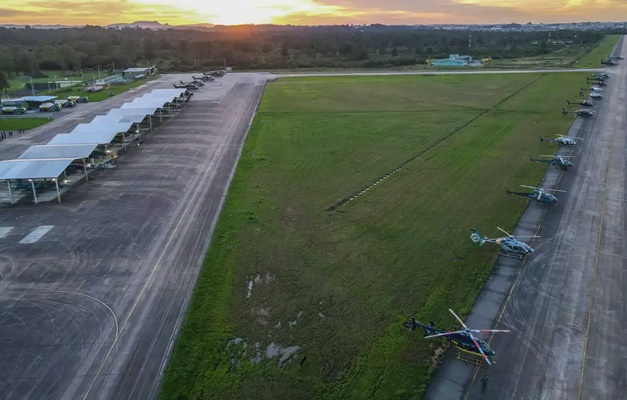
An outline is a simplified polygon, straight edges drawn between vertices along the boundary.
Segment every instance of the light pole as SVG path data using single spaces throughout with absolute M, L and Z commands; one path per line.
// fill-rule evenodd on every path
M 30 81 L 31 87 L 32 95 L 35 96 L 35 91 L 34 87 L 33 80 L 32 76 L 28 76 L 29 79 L 30 77 Z

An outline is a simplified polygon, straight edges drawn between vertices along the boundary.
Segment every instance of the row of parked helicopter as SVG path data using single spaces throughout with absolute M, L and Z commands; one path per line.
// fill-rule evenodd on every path
M 473 229 L 470 238 L 472 241 L 481 245 L 485 243 L 495 243 L 501 245 L 501 254 L 504 255 L 517 258 L 522 258 L 533 250 L 530 246 L 517 240 L 514 236 L 507 234 L 508 236 L 503 238 L 489 239 L 487 237 L 481 238 L 477 231 Z M 517 195 L 528 198 L 542 204 L 551 205 L 557 204 L 558 200 L 555 195 L 548 192 L 566 192 L 562 190 L 552 189 L 545 189 L 531 186 L 521 185 L 521 187 L 532 189 L 532 192 L 515 192 L 505 188 L 507 194 Z M 565 169 L 565 170 L 573 166 L 572 162 L 568 160 L 571 156 L 551 155 L 541 156 L 542 157 L 550 157 L 550 159 L 536 159 L 530 156 L 531 161 L 545 163 Z M 557 135 L 556 139 L 539 136 L 540 143 L 546 141 L 551 143 L 555 143 L 561 146 L 572 147 L 577 145 L 577 140 L 584 140 L 580 138 Z M 600 91 L 600 86 L 607 86 L 608 74 L 602 74 L 596 75 L 592 78 L 595 83 L 590 89 L 596 92 Z M 593 107 L 593 103 L 588 100 L 583 100 L 578 102 L 572 102 L 568 101 L 569 104 L 579 104 L 584 107 Z M 594 99 L 602 99 L 601 95 L 597 93 L 592 93 L 598 95 L 590 97 Z M 588 111 L 593 115 L 593 111 Z
M 216 78 L 221 77 L 225 75 L 225 71 L 221 70 L 219 71 L 211 71 L 203 74 L 202 76 L 198 77 L 192 75 L 192 81 L 190 82 L 179 81 L 179 84 L 173 84 L 174 88 L 186 89 L 192 91 L 197 91 L 200 87 L 205 86 L 205 82 L 213 82 Z
M 470 329 L 454 311 L 449 309 L 451 313 L 462 326 L 460 330 L 448 332 L 435 328 L 433 321 L 428 325 L 416 321 L 414 315 L 410 315 L 410 321 L 403 324 L 407 329 L 415 330 L 419 328 L 423 330 L 426 338 L 444 337 L 461 351 L 466 353 L 477 360 L 484 361 L 489 365 L 494 364 L 495 351 L 484 341 L 477 338 L 473 333 L 487 332 L 492 333 L 507 333 L 511 330 L 479 329 Z M 483 236 L 475 229 L 471 229 L 470 241 L 480 244 L 493 243 L 499 245 L 501 255 L 518 259 L 522 259 L 528 254 L 535 251 L 532 247 L 520 240 L 524 238 L 533 238 L 538 236 L 519 236 L 515 237 L 502 229 L 496 227 L 507 236 L 496 238 L 490 238 Z M 528 198 L 542 204 L 552 205 L 557 203 L 557 198 L 551 192 L 566 192 L 562 190 L 537 188 L 533 186 L 522 185 L 520 186 L 533 190 L 529 192 L 517 192 L 504 188 L 507 194 L 516 195 Z M 608 74 L 603 73 L 587 79 L 589 83 L 595 83 L 591 88 L 581 89 L 580 96 L 583 97 L 586 90 L 590 91 L 589 99 L 600 100 L 604 97 L 600 93 L 603 87 L 607 86 Z M 551 159 L 535 159 L 530 157 L 532 161 L 540 162 L 566 169 L 574 165 L 566 159 L 570 157 L 556 156 L 543 156 Z M 577 146 L 576 138 L 559 135 L 554 139 L 540 136 L 540 142 L 545 141 L 563 146 Z M 594 112 L 588 109 L 595 105 L 589 100 L 571 102 L 567 100 L 569 105 L 579 105 L 586 108 L 574 111 L 577 115 L 587 118 L 593 116 Z M 458 356 L 458 358 L 468 362 L 472 359 Z M 570 111 L 563 108 L 562 113 L 567 115 Z

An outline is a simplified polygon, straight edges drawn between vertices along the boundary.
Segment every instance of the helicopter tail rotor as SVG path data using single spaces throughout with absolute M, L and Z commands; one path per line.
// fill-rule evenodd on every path
M 485 244 L 484 243 L 484 240 L 480 235 L 478 231 L 474 229 L 471 229 L 472 234 L 471 232 L 470 238 L 473 243 L 478 243 L 481 245 Z

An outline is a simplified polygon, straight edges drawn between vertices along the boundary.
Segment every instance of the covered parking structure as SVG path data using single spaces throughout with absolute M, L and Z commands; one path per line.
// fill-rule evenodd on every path
M 135 108 L 119 109 L 115 109 L 111 110 L 105 115 L 118 118 L 118 122 L 131 122 L 141 124 L 148 118 L 149 126 L 151 132 L 153 128 L 153 117 L 159 117 L 161 123 L 162 121 L 162 108 L 154 106 L 153 107 Z
M 23 159 L 4 161 L 0 161 L 0 180 L 7 182 L 11 204 L 15 204 L 11 182 L 20 183 L 24 181 L 29 182 L 35 203 L 39 202 L 38 201 L 35 181 L 43 182 L 44 187 L 48 180 L 53 181 L 55 184 L 57 194 L 58 202 L 61 202 L 60 190 L 58 181 L 60 177 L 74 160 L 73 158 L 58 158 L 54 159 Z
M 108 155 L 113 154 L 109 147 L 114 138 L 118 135 L 118 133 L 108 132 L 101 132 L 99 133 L 80 134 L 72 133 L 65 133 L 56 135 L 48 144 L 48 146 L 53 145 L 59 145 L 74 146 L 79 145 L 92 146 L 92 149 L 87 158 L 96 150 L 98 146 L 104 146 L 103 154 Z M 112 156 L 97 163 L 94 158 L 89 158 L 89 164 L 97 167 L 100 165 L 111 163 L 116 157 Z
M 30 159 L 32 160 L 50 158 L 81 160 L 86 180 L 88 180 L 86 162 L 99 145 L 100 144 L 49 144 L 45 145 L 40 145 L 32 146 L 23 153 L 18 159 Z
M 113 134 L 113 138 L 107 143 L 110 143 L 116 135 L 121 134 L 122 136 L 122 141 L 125 152 L 126 150 L 126 136 L 136 123 L 130 122 L 115 122 L 110 118 L 106 118 L 106 116 L 98 116 L 88 124 L 80 124 L 69 133 L 75 134 L 87 134 L 102 133 Z

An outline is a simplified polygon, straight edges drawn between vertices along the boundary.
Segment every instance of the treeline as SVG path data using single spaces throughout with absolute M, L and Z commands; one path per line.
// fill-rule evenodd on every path
M 82 28 L 55 29 L 51 30 L 0 28 L 0 69 L 10 76 L 21 74 L 37 77 L 42 70 L 74 71 L 99 68 L 108 69 L 155 64 L 163 71 L 184 71 L 228 65 L 240 69 L 310 68 L 317 67 L 383 67 L 426 63 L 428 59 L 445 58 L 452 53 L 469 54 L 476 58 L 490 57 L 496 59 L 541 55 L 555 51 L 557 46 L 548 42 L 549 32 L 490 32 L 448 31 L 400 26 L 373 25 L 367 27 L 345 26 L 301 27 L 253 26 L 223 27 L 212 30 L 183 30 L 179 29 L 153 30 L 134 28 L 115 29 L 90 26 Z M 555 31 L 551 33 L 551 40 L 573 40 L 573 46 L 591 46 L 603 37 L 603 32 L 581 31 Z

